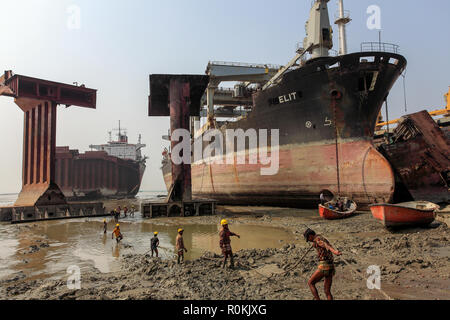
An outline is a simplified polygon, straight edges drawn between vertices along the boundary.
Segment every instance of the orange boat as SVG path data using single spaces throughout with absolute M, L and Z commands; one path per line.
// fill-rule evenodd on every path
M 427 225 L 433 222 L 436 216 L 435 211 L 440 207 L 433 203 L 425 201 L 415 201 L 413 202 L 409 202 L 397 204 L 376 204 L 369 206 L 371 210 L 373 217 L 381 222 L 386 227 L 408 226 L 421 225 Z
M 334 220 L 347 218 L 355 214 L 357 207 L 356 203 L 353 201 L 351 201 L 350 205 L 346 211 L 339 211 L 336 207 L 336 202 L 329 202 L 324 205 L 319 205 L 319 213 L 321 217 L 327 220 Z M 332 209 L 328 206 L 331 204 L 335 209 Z

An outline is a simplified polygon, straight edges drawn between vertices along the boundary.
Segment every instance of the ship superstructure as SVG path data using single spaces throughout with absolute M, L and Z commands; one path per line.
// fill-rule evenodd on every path
M 99 151 L 105 151 L 108 155 L 119 158 L 127 160 L 139 161 L 143 161 L 144 159 L 142 156 L 141 149 L 147 146 L 141 143 L 141 135 L 139 135 L 138 142 L 137 144 L 129 144 L 128 139 L 127 132 L 120 127 L 120 120 L 119 123 L 119 128 L 117 129 L 118 133 L 118 140 L 114 141 L 113 142 L 110 131 L 110 140 L 107 144 L 95 145 L 90 145 L 89 148 Z

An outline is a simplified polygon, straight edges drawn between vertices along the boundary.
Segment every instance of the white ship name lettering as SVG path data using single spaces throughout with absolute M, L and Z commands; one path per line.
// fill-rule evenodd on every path
M 281 104 L 297 100 L 297 92 L 294 92 L 287 95 L 279 96 L 279 103 Z

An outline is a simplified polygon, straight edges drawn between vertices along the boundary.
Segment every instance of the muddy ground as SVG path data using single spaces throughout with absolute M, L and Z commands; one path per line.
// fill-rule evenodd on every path
M 201 258 L 178 265 L 173 261 L 165 261 L 145 255 L 127 254 L 122 259 L 122 271 L 103 275 L 93 267 L 81 274 L 81 290 L 69 290 L 66 284 L 67 278 L 56 280 L 31 280 L 21 273 L 0 281 L 0 299 L 214 299 L 226 300 L 231 299 L 274 299 L 279 300 L 312 299 L 307 280 L 317 266 L 316 252 L 311 251 L 299 265 L 299 259 L 309 248 L 301 236 L 307 225 L 328 238 L 332 244 L 343 252 L 343 257 L 336 257 L 336 273 L 332 289 L 335 299 L 450 299 L 450 259 L 449 230 L 445 223 L 437 221 L 427 228 L 414 228 L 392 231 L 387 230 L 374 220 L 369 213 L 362 213 L 354 217 L 339 221 L 326 221 L 319 219 L 315 211 L 260 207 L 218 207 L 217 216 L 187 218 L 184 224 L 216 224 L 223 216 L 229 220 L 231 231 L 235 224 L 267 225 L 286 228 L 294 234 L 296 240 L 280 249 L 246 250 L 235 253 L 236 266 L 234 270 L 221 268 L 221 257 L 213 253 L 205 253 Z M 367 267 L 377 265 L 381 270 L 381 290 L 368 290 L 367 285 Z M 168 224 L 167 218 L 154 219 L 154 224 Z M 323 298 L 323 283 L 318 283 L 319 292 Z

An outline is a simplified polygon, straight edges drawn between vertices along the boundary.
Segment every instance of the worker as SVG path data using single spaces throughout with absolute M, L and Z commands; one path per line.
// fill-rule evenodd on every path
M 107 232 L 107 222 L 105 218 L 103 221 L 103 229 L 105 235 Z
M 320 201 L 321 205 L 324 205 L 326 203 L 324 194 L 323 191 L 320 195 Z
M 349 198 L 346 203 L 346 210 L 350 210 L 351 208 L 352 202 Z
M 123 238 L 123 237 L 120 231 L 120 225 L 118 224 L 116 224 L 116 226 L 112 233 L 112 239 L 113 239 L 115 234 L 116 238 L 116 242 L 119 243 Z
M 231 245 L 231 241 L 230 237 L 233 236 L 240 238 L 240 235 L 237 234 L 230 231 L 228 227 L 228 222 L 224 218 L 221 222 L 221 224 L 222 228 L 219 234 L 220 240 L 219 244 L 221 249 L 224 256 L 223 265 L 222 267 L 225 268 L 228 257 L 230 257 L 230 268 L 234 268 L 234 262 L 232 250 Z
M 119 217 L 120 217 L 122 209 L 121 210 L 121 206 L 118 206 L 117 210 L 118 212 Z
M 131 207 L 131 211 L 130 216 L 133 216 L 134 218 L 135 208 L 134 203 Z
M 119 212 L 116 208 L 114 211 L 115 217 L 115 221 L 118 222 L 119 222 L 120 212 L 120 210 Z
M 339 211 L 343 212 L 345 211 L 344 208 L 344 203 L 342 199 L 339 199 L 337 203 L 337 207 Z
M 125 206 L 124 209 L 124 217 L 127 217 L 128 208 Z
M 182 260 L 183 263 L 184 261 L 184 252 L 185 252 L 189 251 L 185 248 L 183 238 L 182 236 L 184 231 L 181 227 L 179 230 L 178 228 L 178 234 L 176 238 L 177 259 L 177 263 L 180 264 Z
M 159 245 L 158 232 L 154 232 L 154 236 L 151 240 L 151 254 L 153 258 L 154 253 L 156 253 L 156 257 L 158 258 L 158 247 Z
M 317 250 L 319 262 L 318 268 L 313 274 L 308 282 L 308 285 L 313 295 L 315 300 L 320 300 L 318 292 L 315 286 L 315 284 L 322 280 L 324 277 L 324 290 L 328 300 L 333 300 L 333 297 L 331 293 L 331 289 L 333 277 L 335 273 L 334 259 L 333 254 L 339 256 L 343 253 L 337 250 L 332 247 L 327 239 L 320 235 L 316 235 L 314 231 L 308 228 L 304 233 L 304 237 L 307 242 L 312 242 L 313 247 Z

